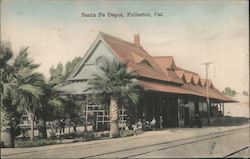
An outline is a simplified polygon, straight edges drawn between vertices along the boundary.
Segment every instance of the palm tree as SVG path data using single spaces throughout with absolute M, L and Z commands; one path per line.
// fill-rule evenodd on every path
M 13 54 L 8 44 L 1 44 L 0 49 L 0 96 L 1 116 L 1 140 L 4 144 L 4 146 L 9 147 L 14 147 L 14 136 L 11 132 L 14 126 L 13 117 L 15 109 L 16 110 L 14 102 L 12 102 L 11 97 L 11 95 L 8 90 L 11 84 L 10 81 L 13 77 L 12 71 L 13 71 L 12 67 L 8 64 L 9 60 L 12 58 Z
M 40 98 L 41 98 L 43 94 L 43 90 L 44 78 L 42 74 L 35 72 L 34 72 L 39 66 L 38 64 L 34 64 L 32 60 L 28 58 L 28 51 L 27 53 L 28 48 L 25 48 L 20 50 L 19 54 L 15 59 L 13 63 L 13 66 L 15 73 L 16 78 L 14 79 L 15 85 L 14 89 L 12 89 L 12 94 L 14 94 L 14 99 L 18 99 L 18 102 L 21 109 L 26 109 L 29 113 L 29 117 L 31 122 L 30 127 L 31 125 L 31 140 L 35 139 L 34 138 L 34 124 L 35 114 L 37 110 L 40 106 L 41 108 Z
M 112 62 L 108 62 L 107 59 L 103 66 L 100 66 L 100 70 L 103 72 L 99 75 L 93 75 L 94 79 L 89 80 L 90 87 L 89 89 L 93 90 L 95 93 L 99 98 L 97 98 L 100 104 L 109 105 L 110 117 L 110 137 L 114 138 L 115 137 L 119 137 L 120 135 L 118 128 L 118 121 L 119 109 L 127 103 L 130 103 L 130 105 L 135 105 L 137 104 L 139 100 L 139 95 L 141 91 L 142 93 L 142 87 L 136 83 L 136 77 L 133 72 L 128 72 L 127 69 L 126 64 L 121 63 L 114 60 Z
M 1 74 L 5 75 L 1 77 L 1 107 L 7 110 L 10 106 L 10 104 L 6 104 L 7 103 L 3 101 L 11 101 L 10 103 L 17 106 L 18 109 L 25 109 L 29 112 L 29 116 L 31 120 L 31 138 L 33 141 L 34 135 L 34 122 L 35 112 L 40 105 L 40 98 L 43 94 L 42 87 L 42 83 L 44 83 L 44 79 L 42 74 L 34 72 L 40 65 L 34 64 L 32 60 L 28 58 L 28 51 L 27 53 L 28 48 L 21 49 L 18 55 L 15 59 L 11 65 L 7 63 L 12 58 L 13 53 L 10 47 L 8 46 L 1 45 L 1 60 Z M 6 112 L 7 116 L 12 112 Z M 8 56 L 10 58 L 4 58 Z

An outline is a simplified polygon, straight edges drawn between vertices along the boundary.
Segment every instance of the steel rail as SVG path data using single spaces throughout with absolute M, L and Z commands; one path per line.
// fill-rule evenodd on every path
M 194 137 L 184 138 L 185 139 L 180 139 L 169 141 L 153 144 L 150 145 L 140 146 L 132 148 L 125 149 L 121 150 L 108 152 L 100 154 L 86 156 L 80 159 L 87 158 L 91 158 L 106 155 L 113 154 L 121 152 L 131 151 L 132 150 L 139 149 L 143 148 L 150 147 L 154 146 L 167 144 L 175 142 L 188 140 L 192 139 L 196 139 L 206 137 L 208 138 L 196 140 L 196 141 L 187 142 L 185 143 L 179 144 L 165 148 L 162 148 L 146 152 L 134 155 L 123 157 L 120 158 L 126 158 L 133 157 L 144 154 L 150 153 L 152 152 L 161 150 L 166 149 L 172 148 L 180 146 L 197 142 L 208 140 L 213 138 L 217 138 L 223 136 L 229 135 L 233 133 L 237 132 L 243 129 L 250 128 L 248 127 L 244 127 L 244 128 L 229 130 L 221 132 L 218 132 L 210 134 L 202 135 Z M 207 136 L 212 136 L 214 137 L 209 137 Z M 217 136 L 213 136 L 214 135 L 218 135 Z

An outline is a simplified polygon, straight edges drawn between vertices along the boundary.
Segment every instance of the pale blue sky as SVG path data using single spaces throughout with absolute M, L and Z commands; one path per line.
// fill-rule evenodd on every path
M 235 89 L 239 91 L 248 90 L 248 2 L 243 0 L 209 1 L 187 1 L 182 0 L 178 1 L 152 1 L 148 0 L 140 1 L 112 1 L 62 0 L 2 0 L 1 9 L 1 22 L 2 26 L 1 31 L 3 41 L 11 41 L 13 49 L 17 50 L 22 46 L 29 46 L 32 58 L 41 65 L 40 71 L 48 77 L 48 71 L 51 65 L 55 65 L 59 62 L 64 63 L 72 59 L 76 56 L 83 56 L 85 52 L 91 44 L 97 35 L 98 30 L 114 35 L 129 41 L 133 41 L 133 35 L 139 31 L 143 47 L 152 55 L 173 55 L 177 65 L 184 67 L 197 72 L 204 77 L 204 68 L 201 63 L 209 61 L 214 61 L 216 65 L 216 73 L 214 78 L 212 78 L 213 70 L 211 66 L 210 72 L 210 76 L 217 87 L 220 89 L 230 85 Z M 81 18 L 81 12 L 96 13 L 100 11 L 117 13 L 121 12 L 125 13 L 129 11 L 146 12 L 163 12 L 165 17 L 139 18 Z

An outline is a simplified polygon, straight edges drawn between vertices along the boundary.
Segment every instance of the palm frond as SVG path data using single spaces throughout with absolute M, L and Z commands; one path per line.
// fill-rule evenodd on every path
M 18 88 L 18 92 L 28 95 L 33 96 L 37 99 L 41 98 L 39 97 L 43 95 L 43 91 L 40 87 L 29 84 L 24 84 L 19 87 Z
M 2 68 L 6 66 L 9 60 L 13 57 L 13 53 L 11 48 L 9 44 L 5 43 L 3 43 L 2 45 L 1 43 L 0 50 L 0 68 Z
M 136 77 L 135 72 L 128 72 L 126 64 L 114 60 L 111 62 L 106 61 L 106 64 L 100 67 L 100 68 L 103 73 L 102 75 L 96 75 L 98 74 L 93 75 L 93 79 L 89 79 L 88 84 L 90 85 L 90 89 L 94 90 L 96 93 L 97 99 L 100 101 L 104 101 L 110 98 L 110 96 L 117 98 L 119 104 L 120 103 L 129 102 L 134 104 L 138 104 L 140 94 L 143 90 L 143 86 L 142 88 L 136 81 L 137 75 Z

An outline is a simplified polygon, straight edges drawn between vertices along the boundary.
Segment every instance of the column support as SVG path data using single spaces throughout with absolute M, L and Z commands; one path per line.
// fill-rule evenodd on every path
M 224 116 L 224 102 L 222 103 L 223 111 L 223 118 Z

